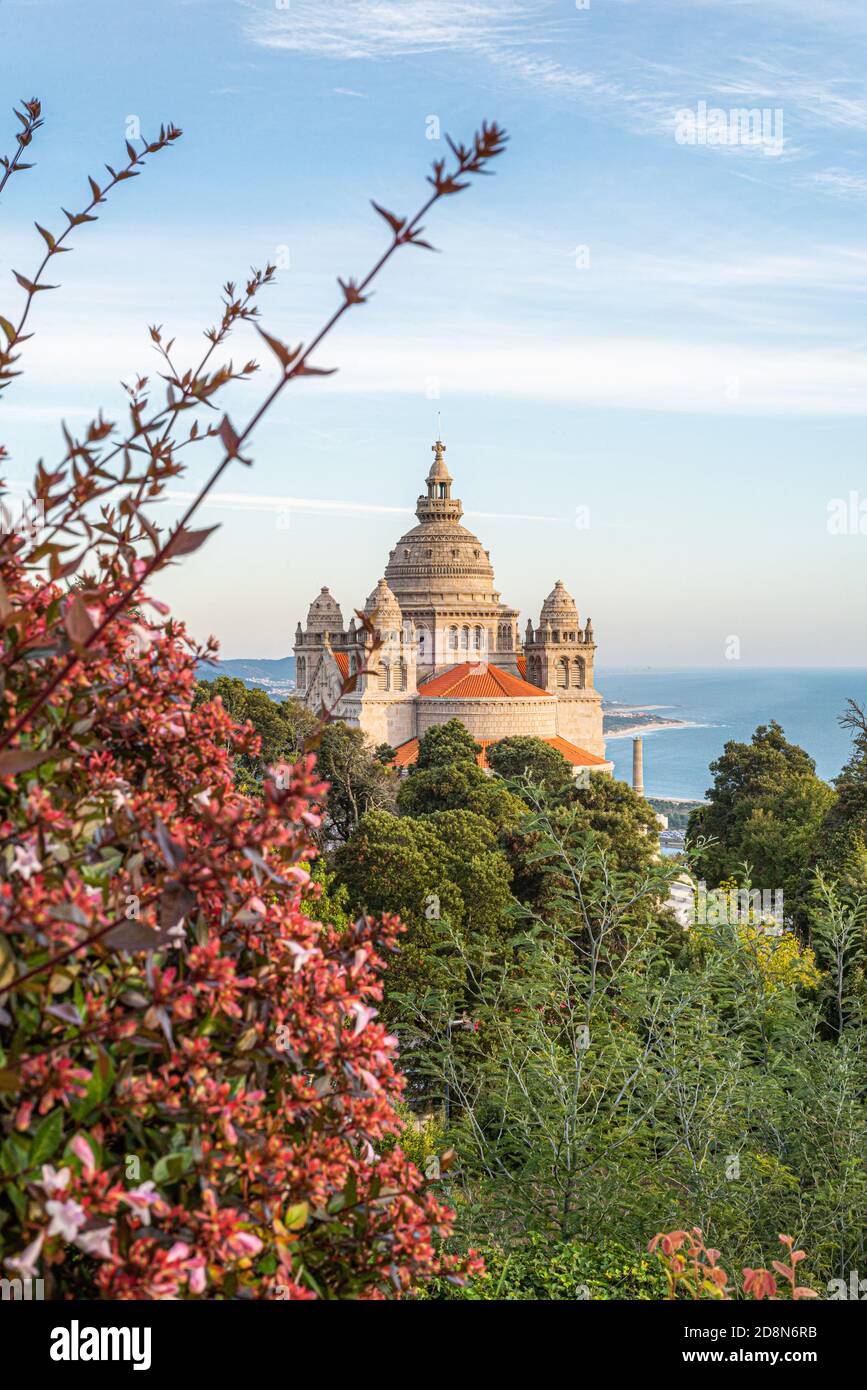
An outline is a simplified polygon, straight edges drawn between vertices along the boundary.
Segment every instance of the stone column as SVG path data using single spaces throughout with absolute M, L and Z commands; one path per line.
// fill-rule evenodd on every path
M 633 739 L 633 790 L 639 797 L 644 797 L 643 766 L 643 741 L 640 736 Z

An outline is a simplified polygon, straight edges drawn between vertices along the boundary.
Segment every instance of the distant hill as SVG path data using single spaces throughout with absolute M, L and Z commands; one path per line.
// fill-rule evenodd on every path
M 295 692 L 295 660 L 294 655 L 279 659 L 236 659 L 220 660 L 215 663 L 199 663 L 197 674 L 201 680 L 213 680 L 220 675 L 240 678 L 248 688 L 261 688 L 277 700 Z

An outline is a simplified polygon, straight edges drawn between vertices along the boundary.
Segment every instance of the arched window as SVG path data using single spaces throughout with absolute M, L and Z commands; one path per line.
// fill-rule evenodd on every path
M 399 689 L 404 692 L 407 688 L 407 667 L 405 661 L 401 660 L 399 664 Z
M 481 651 L 484 645 L 483 638 L 483 631 L 482 627 L 477 625 L 474 630 L 474 647 L 476 651 Z
M 303 689 L 306 685 L 306 658 L 299 658 L 297 665 L 297 684 L 299 689 Z
M 556 683 L 558 688 L 564 688 L 568 687 L 569 681 L 569 667 L 568 660 L 564 659 L 560 659 L 557 663 L 556 670 Z
M 354 653 L 350 653 L 348 663 L 348 671 L 350 676 L 355 675 L 357 671 L 357 661 Z
M 470 631 L 468 626 L 464 626 L 461 631 L 461 646 L 462 650 L 467 651 L 469 648 L 469 643 Z
M 388 663 L 382 663 L 379 669 L 377 679 L 377 683 L 379 691 L 388 691 L 390 687 L 390 668 Z
M 452 625 L 449 629 L 449 646 L 452 651 L 457 651 L 458 647 L 458 629 L 456 625 Z
M 577 688 L 582 689 L 585 687 L 585 661 L 581 658 L 575 658 L 573 662 L 573 683 Z

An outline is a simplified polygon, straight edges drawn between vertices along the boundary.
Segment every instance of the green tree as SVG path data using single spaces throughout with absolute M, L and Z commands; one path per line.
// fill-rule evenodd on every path
M 334 857 L 337 880 L 346 890 L 353 911 L 398 914 L 408 929 L 396 960 L 390 964 L 386 982 L 389 997 L 408 991 L 413 997 L 450 981 L 452 1002 L 464 993 L 465 983 L 442 974 L 443 924 L 447 921 L 460 936 L 471 959 L 477 958 L 483 943 L 492 946 L 505 940 L 511 928 L 511 868 L 497 845 L 495 830 L 485 818 L 467 810 L 447 810 L 416 818 L 396 817 L 380 810 L 365 814 L 352 837 Z
M 370 747 L 363 731 L 335 719 L 324 727 L 317 752 L 317 771 L 330 785 L 326 803 L 325 840 L 330 843 L 348 841 L 362 819 L 371 809 L 388 810 L 394 808 L 397 785 L 396 774 L 382 763 Z
M 466 760 L 434 763 L 412 772 L 401 783 L 397 800 L 398 809 L 403 816 L 417 817 L 440 811 L 464 808 L 483 817 L 499 830 L 517 824 L 527 809 L 518 797 L 513 794 L 502 781 L 491 777 L 473 761 Z
M 435 766 L 470 760 L 474 762 L 479 751 L 479 746 L 459 719 L 452 719 L 443 724 L 432 726 L 420 739 L 418 755 L 416 767 L 421 770 Z
M 573 791 L 575 787 L 572 769 L 560 752 L 542 739 L 524 736 L 514 736 L 503 739 L 487 749 L 487 760 L 491 768 L 503 779 L 512 780 L 527 778 L 549 798 L 561 797 Z
M 817 865 L 828 879 L 835 880 L 858 892 L 867 894 L 867 713 L 851 700 L 848 709 L 838 722 L 853 733 L 853 748 L 849 759 L 834 783 L 836 796 L 829 806 L 818 834 L 818 848 L 815 856 Z
M 218 697 L 229 714 L 240 723 L 250 722 L 262 741 L 259 756 L 244 754 L 235 759 L 236 778 L 244 790 L 254 790 L 261 785 L 267 768 L 281 761 L 295 762 L 302 753 L 305 741 L 317 727 L 317 719 L 298 699 L 290 698 L 277 702 L 261 689 L 247 687 L 241 679 L 220 674 L 212 681 L 198 681 L 194 697 L 194 706 Z
M 469 959 L 460 933 L 452 931 L 440 968 L 475 984 L 469 1016 L 457 1027 L 450 988 L 417 999 L 404 1026 L 414 1042 L 402 1052 L 412 1074 L 426 1076 L 427 1094 L 440 1095 L 448 1126 L 442 1142 L 456 1149 L 457 1160 L 441 1181 L 443 1196 L 458 1209 L 462 1242 L 496 1247 L 499 1267 L 532 1243 L 547 1242 L 553 1266 L 567 1245 L 604 1238 L 638 1252 L 656 1231 L 697 1225 L 739 1265 L 757 1265 L 783 1229 L 808 1249 L 812 1284 L 857 1265 L 864 1240 L 859 1205 L 865 1201 L 865 1058 L 857 1034 L 832 1042 L 822 1039 L 816 992 L 799 986 L 797 972 L 764 971 L 752 941 L 725 924 L 672 952 L 666 923 L 652 914 L 677 867 L 663 861 L 634 874 L 614 872 L 588 832 L 581 848 L 565 845 L 553 816 L 539 830 L 559 895 L 559 910 L 550 920 L 528 915 L 528 928 L 482 962 Z
M 715 785 L 707 792 L 708 802 L 691 814 L 687 839 L 694 844 L 703 836 L 710 841 L 698 856 L 698 870 L 713 887 L 729 878 L 742 875 L 744 864 L 750 866 L 752 880 L 768 890 L 783 890 L 786 915 L 803 920 L 810 894 L 809 868 L 814 859 L 819 832 L 834 801 L 834 791 L 816 775 L 814 760 L 800 747 L 787 741 L 778 722 L 757 728 L 749 744 L 729 741 L 721 757 L 710 765 Z
M 658 823 L 652 810 L 627 784 L 602 774 L 593 774 L 586 788 L 575 789 L 568 801 L 551 804 L 542 792 L 527 784 L 523 794 L 533 808 L 531 813 L 504 835 L 504 845 L 513 868 L 515 897 L 543 915 L 557 911 L 564 861 L 551 850 L 553 836 L 561 848 L 583 858 L 589 834 L 597 851 L 604 855 L 608 871 L 642 873 L 658 856 Z M 643 913 L 647 904 L 639 903 L 636 910 Z M 560 868 L 552 873 L 552 863 Z

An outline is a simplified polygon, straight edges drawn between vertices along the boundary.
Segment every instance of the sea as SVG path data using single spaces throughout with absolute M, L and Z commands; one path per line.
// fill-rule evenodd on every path
M 841 769 L 851 752 L 851 736 L 838 722 L 850 699 L 867 708 L 867 668 L 800 669 L 796 668 L 741 668 L 735 664 L 721 669 L 597 669 L 595 681 L 611 713 L 627 709 L 684 721 L 687 726 L 644 733 L 644 793 L 651 797 L 703 800 L 713 780 L 708 765 L 722 753 L 726 741 L 748 742 L 757 726 L 777 720 L 788 740 L 801 746 L 815 759 L 818 776 L 830 781 Z M 615 763 L 615 777 L 632 782 L 632 737 L 606 737 L 607 756 Z

